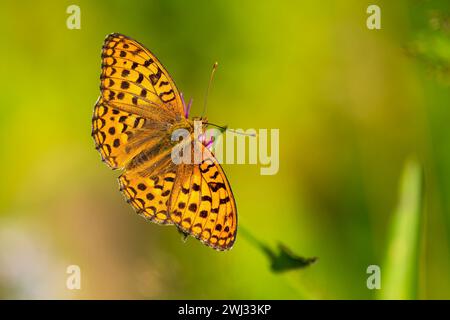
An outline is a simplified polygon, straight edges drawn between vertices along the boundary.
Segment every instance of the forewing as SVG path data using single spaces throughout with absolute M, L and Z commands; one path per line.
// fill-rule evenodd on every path
M 167 129 L 170 125 L 177 122 L 183 115 L 183 107 L 175 84 L 157 58 L 138 42 L 120 34 L 109 34 L 105 40 L 102 51 L 101 95 L 95 106 L 92 122 L 92 135 L 103 160 L 113 169 L 123 168 L 136 156 L 140 155 L 144 149 L 150 149 L 168 135 Z
M 102 51 L 102 63 L 101 86 L 102 96 L 104 100 L 124 107 L 140 109 L 146 110 L 154 108 L 163 108 L 179 116 L 183 115 L 183 105 L 178 91 L 174 82 L 167 71 L 154 55 L 142 45 L 136 41 L 124 35 L 114 33 L 107 36 L 104 43 Z

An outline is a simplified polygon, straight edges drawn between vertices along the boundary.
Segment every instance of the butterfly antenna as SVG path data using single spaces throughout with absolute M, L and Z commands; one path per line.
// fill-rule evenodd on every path
M 215 62 L 212 69 L 208 85 L 205 96 L 204 101 L 202 116 L 202 117 L 205 115 L 207 107 L 207 101 L 209 93 L 211 87 L 215 72 L 218 66 L 218 62 Z
M 221 126 L 211 123 L 208 122 L 205 124 L 210 125 L 219 128 L 222 132 L 226 131 L 246 136 L 256 137 L 256 134 L 252 133 L 248 133 L 237 131 L 232 129 L 228 129 L 228 127 L 226 126 Z

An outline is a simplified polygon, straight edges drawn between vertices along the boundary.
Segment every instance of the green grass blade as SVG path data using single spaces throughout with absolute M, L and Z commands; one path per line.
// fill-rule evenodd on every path
M 422 211 L 423 185 L 422 180 L 422 170 L 419 164 L 415 160 L 411 160 L 406 163 L 400 182 L 399 201 L 396 209 L 393 214 L 390 227 L 390 235 L 384 265 L 381 270 L 381 280 L 382 286 L 378 297 L 382 299 L 415 299 L 417 296 L 417 289 L 420 227 Z

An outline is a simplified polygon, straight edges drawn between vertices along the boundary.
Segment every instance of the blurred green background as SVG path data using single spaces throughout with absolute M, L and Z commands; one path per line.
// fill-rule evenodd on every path
M 0 163 L 2 170 L 0 201 L 0 298 L 95 298 L 184 299 L 295 299 L 450 298 L 450 72 L 450 3 L 446 1 L 360 1 L 236 1 L 202 0 L 186 1 L 20 1 L 2 2 L 0 11 L 1 61 Z M 261 176 L 256 165 L 224 165 L 236 198 L 240 225 L 242 229 L 231 252 L 216 252 L 191 239 L 184 244 L 174 228 L 149 224 L 136 215 L 118 190 L 117 172 L 111 171 L 101 161 L 90 135 L 93 106 L 99 94 L 100 52 L 105 35 L 117 31 L 140 41 L 161 59 L 186 97 L 194 97 L 193 115 L 199 115 L 212 63 L 219 60 L 219 67 L 209 100 L 208 119 L 219 124 L 227 124 L 232 128 L 280 128 L 280 171 L 275 176 Z M 316 263 L 304 269 L 274 273 L 264 252 L 251 242 L 249 235 L 275 250 L 280 241 L 297 255 L 320 258 Z M 82 290 L 66 289 L 66 266 L 80 265 Z M 371 4 L 380 5 L 382 30 L 367 30 L 367 8 Z M 366 285 L 368 265 L 381 265 L 381 290 L 369 290 Z M 66 8 L 73 3 L 81 8 L 81 30 L 68 30 Z

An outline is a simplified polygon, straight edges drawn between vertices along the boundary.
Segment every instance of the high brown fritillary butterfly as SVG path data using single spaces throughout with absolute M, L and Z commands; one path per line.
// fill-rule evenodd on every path
M 173 224 L 184 234 L 191 235 L 210 247 L 219 250 L 227 250 L 231 248 L 236 238 L 237 226 L 237 214 L 235 200 L 228 181 L 220 165 L 206 145 L 198 139 L 192 139 L 192 145 L 196 144 L 203 154 L 200 164 L 174 164 L 171 157 L 171 152 L 175 142 L 170 139 L 175 129 L 184 128 L 193 134 L 194 128 L 193 120 L 188 118 L 188 110 L 171 77 L 155 56 L 141 44 L 131 38 L 115 33 L 107 36 L 103 46 L 102 55 L 101 94 L 95 106 L 92 122 L 92 136 L 104 162 L 113 169 L 125 169 L 119 178 L 120 189 L 139 215 L 155 223 L 168 225 Z

